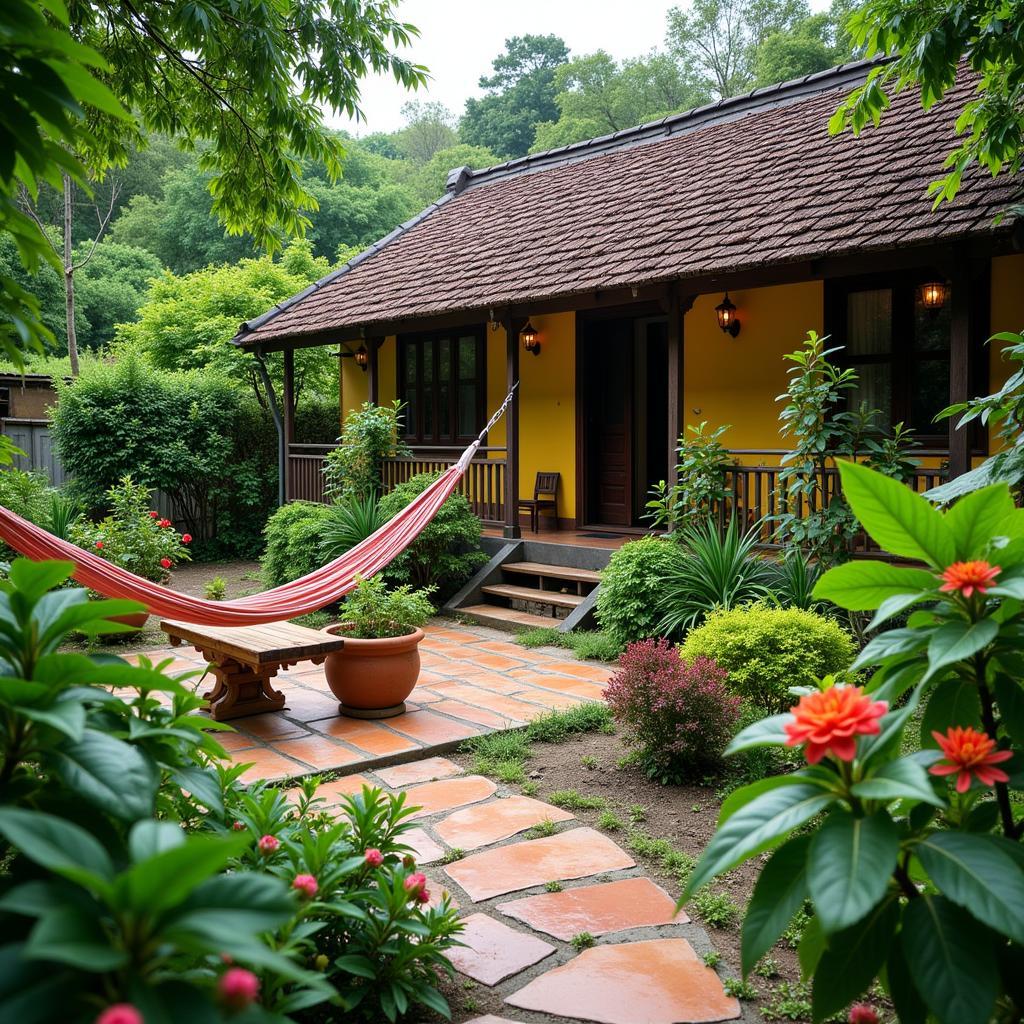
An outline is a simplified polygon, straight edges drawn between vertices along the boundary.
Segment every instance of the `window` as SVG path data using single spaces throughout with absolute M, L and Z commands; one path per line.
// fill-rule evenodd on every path
M 484 425 L 486 388 L 484 327 L 480 326 L 430 334 L 402 336 L 398 340 L 398 397 L 407 405 L 404 414 L 405 437 L 408 443 L 426 445 L 461 445 L 476 437 Z
M 945 423 L 933 423 L 935 415 L 949 404 L 951 311 L 951 293 L 947 282 L 945 302 L 939 309 L 926 309 L 922 300 L 921 285 L 929 280 L 945 280 L 933 272 L 924 272 L 830 283 L 829 328 L 834 343 L 843 347 L 836 360 L 858 372 L 859 386 L 847 393 L 850 408 L 858 408 L 862 402 L 881 412 L 880 421 L 886 428 L 900 422 L 914 429 L 917 441 L 927 447 L 946 447 L 949 438 Z

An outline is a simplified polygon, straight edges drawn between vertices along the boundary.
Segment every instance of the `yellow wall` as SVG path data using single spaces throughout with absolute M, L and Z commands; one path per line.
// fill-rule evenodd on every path
M 686 426 L 707 421 L 710 429 L 732 424 L 723 439 L 729 448 L 778 448 L 786 446 L 779 434 L 779 404 L 773 399 L 785 390 L 788 364 L 783 358 L 784 354 L 798 349 L 808 330 L 823 331 L 823 286 L 820 282 L 751 289 L 730 293 L 742 329 L 735 340 L 719 328 L 714 307 L 722 301 L 722 293 L 699 296 L 684 319 L 684 413 Z M 742 461 L 756 463 L 763 460 L 753 457 Z

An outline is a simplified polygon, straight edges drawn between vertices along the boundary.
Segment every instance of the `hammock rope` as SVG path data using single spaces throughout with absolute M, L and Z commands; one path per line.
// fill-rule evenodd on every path
M 258 594 L 229 601 L 213 601 L 184 594 L 142 578 L 48 532 L 0 506 L 0 538 L 17 551 L 37 561 L 55 559 L 74 562 L 74 579 L 109 598 L 125 598 L 142 602 L 152 614 L 200 625 L 217 626 L 244 626 L 279 621 L 315 611 L 349 593 L 356 586 L 357 577 L 368 578 L 380 571 L 408 546 L 431 521 L 445 501 L 454 492 L 486 435 L 504 414 L 518 387 L 518 381 L 479 435 L 441 476 L 376 532 L 333 561 L 302 578 Z

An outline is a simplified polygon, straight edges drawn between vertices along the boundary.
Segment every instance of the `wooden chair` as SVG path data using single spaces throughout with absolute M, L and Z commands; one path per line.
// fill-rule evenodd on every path
M 532 499 L 519 499 L 519 510 L 526 509 L 530 512 L 531 529 L 533 533 L 539 533 L 539 517 L 542 512 L 550 513 L 554 521 L 555 529 L 559 529 L 557 510 L 557 495 L 560 479 L 560 472 L 538 472 L 535 479 L 534 495 Z

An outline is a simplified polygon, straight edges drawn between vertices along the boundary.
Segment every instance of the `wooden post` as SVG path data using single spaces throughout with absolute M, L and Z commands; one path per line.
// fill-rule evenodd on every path
M 692 307 L 695 296 L 690 295 L 680 299 L 678 283 L 673 281 L 669 287 L 667 302 L 667 401 L 668 463 L 666 471 L 666 479 L 670 487 L 676 482 L 676 449 L 681 435 L 685 428 L 684 389 L 684 334 L 684 315 Z
M 368 355 L 369 393 L 369 401 L 375 406 L 379 404 L 379 373 L 378 350 L 384 339 L 370 338 L 367 342 Z
M 954 265 L 951 277 L 951 310 L 949 404 L 961 403 L 969 400 L 970 380 L 971 305 L 970 280 L 967 263 L 958 259 Z M 967 472 L 970 467 L 970 427 L 958 430 L 957 425 L 961 416 L 952 416 L 948 421 L 949 453 L 949 475 L 950 480 Z
M 284 435 L 283 442 L 285 462 L 284 467 L 284 496 L 287 503 L 294 495 L 294 484 L 291 460 L 291 447 L 294 442 L 295 389 L 294 384 L 294 349 L 285 349 L 283 353 L 283 379 L 282 406 Z
M 506 481 L 504 537 L 514 539 L 521 537 L 519 522 L 519 402 L 521 389 L 517 388 L 506 412 Z M 510 391 L 519 379 L 519 331 L 526 322 L 506 316 L 503 321 L 506 334 L 506 391 Z

